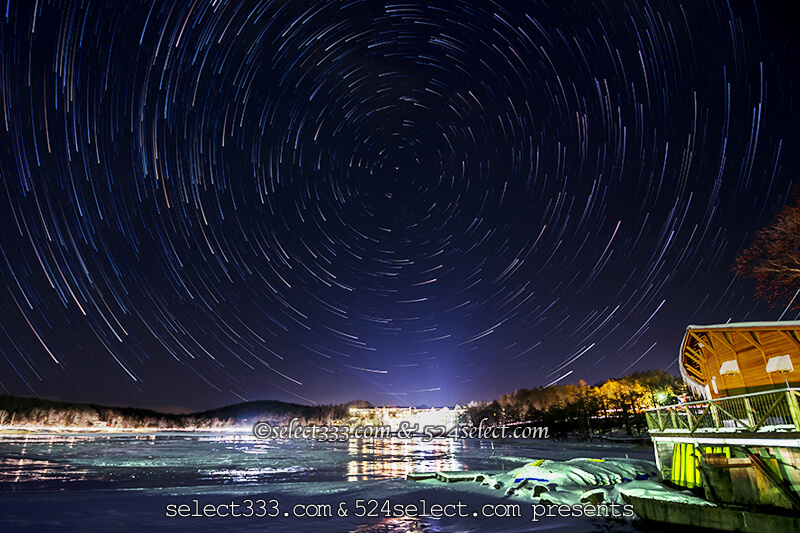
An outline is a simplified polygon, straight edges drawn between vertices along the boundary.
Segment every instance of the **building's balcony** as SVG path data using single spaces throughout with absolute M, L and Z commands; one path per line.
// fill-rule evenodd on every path
M 664 437 L 691 436 L 695 438 L 715 436 L 737 437 L 754 436 L 754 434 L 774 433 L 774 437 L 798 438 L 800 431 L 800 389 L 796 387 L 668 406 L 651 409 L 645 413 L 650 434 L 655 438 Z

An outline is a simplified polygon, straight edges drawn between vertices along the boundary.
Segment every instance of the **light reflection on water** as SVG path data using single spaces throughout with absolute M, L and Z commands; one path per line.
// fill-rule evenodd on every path
M 411 471 L 464 470 L 469 467 L 458 457 L 467 450 L 464 442 L 441 440 L 425 443 L 418 439 L 351 440 L 346 442 L 322 443 L 305 440 L 259 440 L 248 434 L 29 434 L 0 436 L 0 491 L 127 488 L 153 488 L 311 481 L 359 481 L 371 479 L 403 478 Z
M 452 440 L 437 440 L 426 443 L 418 439 L 403 439 L 394 438 L 375 440 L 350 440 L 348 449 L 351 458 L 347 465 L 347 481 L 357 481 L 379 477 L 387 478 L 396 477 L 405 478 L 409 472 L 418 471 L 462 470 L 467 468 L 456 458 L 456 449 L 460 444 Z
M 435 525 L 410 517 L 402 517 L 400 518 L 388 518 L 382 519 L 374 523 L 360 525 L 351 530 L 350 533 L 436 533 L 443 530 Z

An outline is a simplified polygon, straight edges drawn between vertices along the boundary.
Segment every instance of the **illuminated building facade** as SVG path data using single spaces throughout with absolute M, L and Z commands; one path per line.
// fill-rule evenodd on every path
M 443 426 L 448 429 L 458 424 L 460 419 L 466 414 L 466 409 L 457 405 L 452 409 L 447 407 L 422 409 L 411 407 L 392 407 L 354 408 L 350 409 L 350 416 L 357 419 L 358 423 L 392 427 L 392 431 L 396 431 L 400 426 L 401 422 L 406 422 L 412 426 L 416 424 L 420 431 L 425 426 Z

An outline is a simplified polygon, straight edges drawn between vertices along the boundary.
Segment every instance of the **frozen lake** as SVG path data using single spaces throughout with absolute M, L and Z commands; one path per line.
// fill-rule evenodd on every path
M 404 478 L 409 471 L 505 471 L 537 459 L 569 460 L 577 457 L 653 459 L 652 449 L 605 443 L 568 443 L 543 440 L 493 442 L 478 440 L 437 440 L 426 443 L 417 438 L 321 443 L 305 440 L 262 441 L 245 434 L 193 433 L 119 434 L 40 434 L 0 434 L 0 530 L 5 531 L 174 531 L 316 531 L 365 533 L 517 531 L 634 531 L 632 524 L 599 519 L 546 517 L 532 523 L 530 505 L 517 505 L 521 516 L 484 516 L 484 506 L 496 515 L 513 509 L 503 491 L 488 492 L 465 488 L 465 483 L 417 483 Z M 438 504 L 466 516 L 410 517 L 414 510 Z M 398 517 L 395 509 L 413 510 Z

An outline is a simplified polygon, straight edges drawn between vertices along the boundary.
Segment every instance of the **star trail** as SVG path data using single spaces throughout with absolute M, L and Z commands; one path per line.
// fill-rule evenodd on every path
M 672 370 L 686 325 L 777 318 L 782 313 L 754 299 L 752 286 L 730 272 L 733 259 L 755 230 L 789 201 L 800 157 L 797 44 L 790 10 L 766 1 L 497 1 L 481 0 L 179 1 L 6 0 L 0 11 L 0 246 L 0 385 L 4 393 L 116 404 L 202 408 L 264 398 L 319 404 L 362 398 L 377 404 L 437 405 L 496 397 L 517 388 L 617 377 L 636 370 Z

